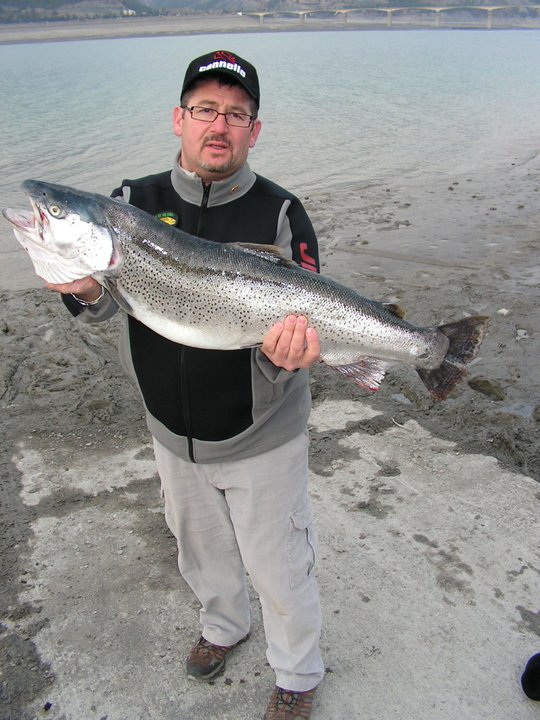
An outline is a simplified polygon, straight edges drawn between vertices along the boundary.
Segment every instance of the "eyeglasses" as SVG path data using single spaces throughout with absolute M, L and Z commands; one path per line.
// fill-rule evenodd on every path
M 252 115 L 235 112 L 231 112 L 221 113 L 214 109 L 201 106 L 193 106 L 189 107 L 181 106 L 182 107 L 190 112 L 192 118 L 199 121 L 211 123 L 215 121 L 219 115 L 223 115 L 227 124 L 230 126 L 248 128 L 252 123 L 254 119 Z

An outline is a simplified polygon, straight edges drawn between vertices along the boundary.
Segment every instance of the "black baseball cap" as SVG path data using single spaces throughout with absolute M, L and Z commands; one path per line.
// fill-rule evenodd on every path
M 229 76 L 239 83 L 254 100 L 258 109 L 260 102 L 260 92 L 257 72 L 254 66 L 234 53 L 224 50 L 218 50 L 201 56 L 191 61 L 186 71 L 181 93 L 181 97 L 194 81 L 204 76 L 205 72 L 219 73 Z

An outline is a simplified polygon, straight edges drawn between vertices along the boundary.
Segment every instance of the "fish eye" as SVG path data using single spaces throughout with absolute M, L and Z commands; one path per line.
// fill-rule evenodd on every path
M 49 207 L 49 211 L 52 216 L 57 218 L 61 216 L 62 214 L 62 209 L 59 205 L 53 204 L 52 203 Z

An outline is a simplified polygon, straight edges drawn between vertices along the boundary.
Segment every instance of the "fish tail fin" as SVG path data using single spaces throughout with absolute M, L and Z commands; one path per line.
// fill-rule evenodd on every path
M 486 316 L 471 316 L 461 320 L 442 325 L 436 328 L 449 338 L 449 345 L 447 353 L 440 366 L 432 370 L 417 369 L 418 374 L 426 387 L 437 400 L 442 400 L 446 399 L 456 384 L 462 380 L 467 373 L 466 365 L 472 361 L 476 355 L 486 333 L 490 318 Z
M 464 379 L 467 372 L 465 366 L 460 367 L 456 366 L 445 359 L 439 367 L 433 370 L 425 370 L 417 369 L 418 375 L 426 387 L 435 399 L 440 400 L 446 399 L 455 386 Z

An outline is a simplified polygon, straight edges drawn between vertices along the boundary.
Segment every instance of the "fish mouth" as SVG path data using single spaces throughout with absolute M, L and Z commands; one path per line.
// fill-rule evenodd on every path
M 14 226 L 19 231 L 24 234 L 30 233 L 34 236 L 36 229 L 36 216 L 35 212 L 10 208 L 2 210 L 3 217 Z
M 26 239 L 34 242 L 43 241 L 43 230 L 48 221 L 46 214 L 33 199 L 29 198 L 33 210 L 26 210 L 9 208 L 2 210 L 3 217 L 14 226 L 18 240 L 21 236 Z

